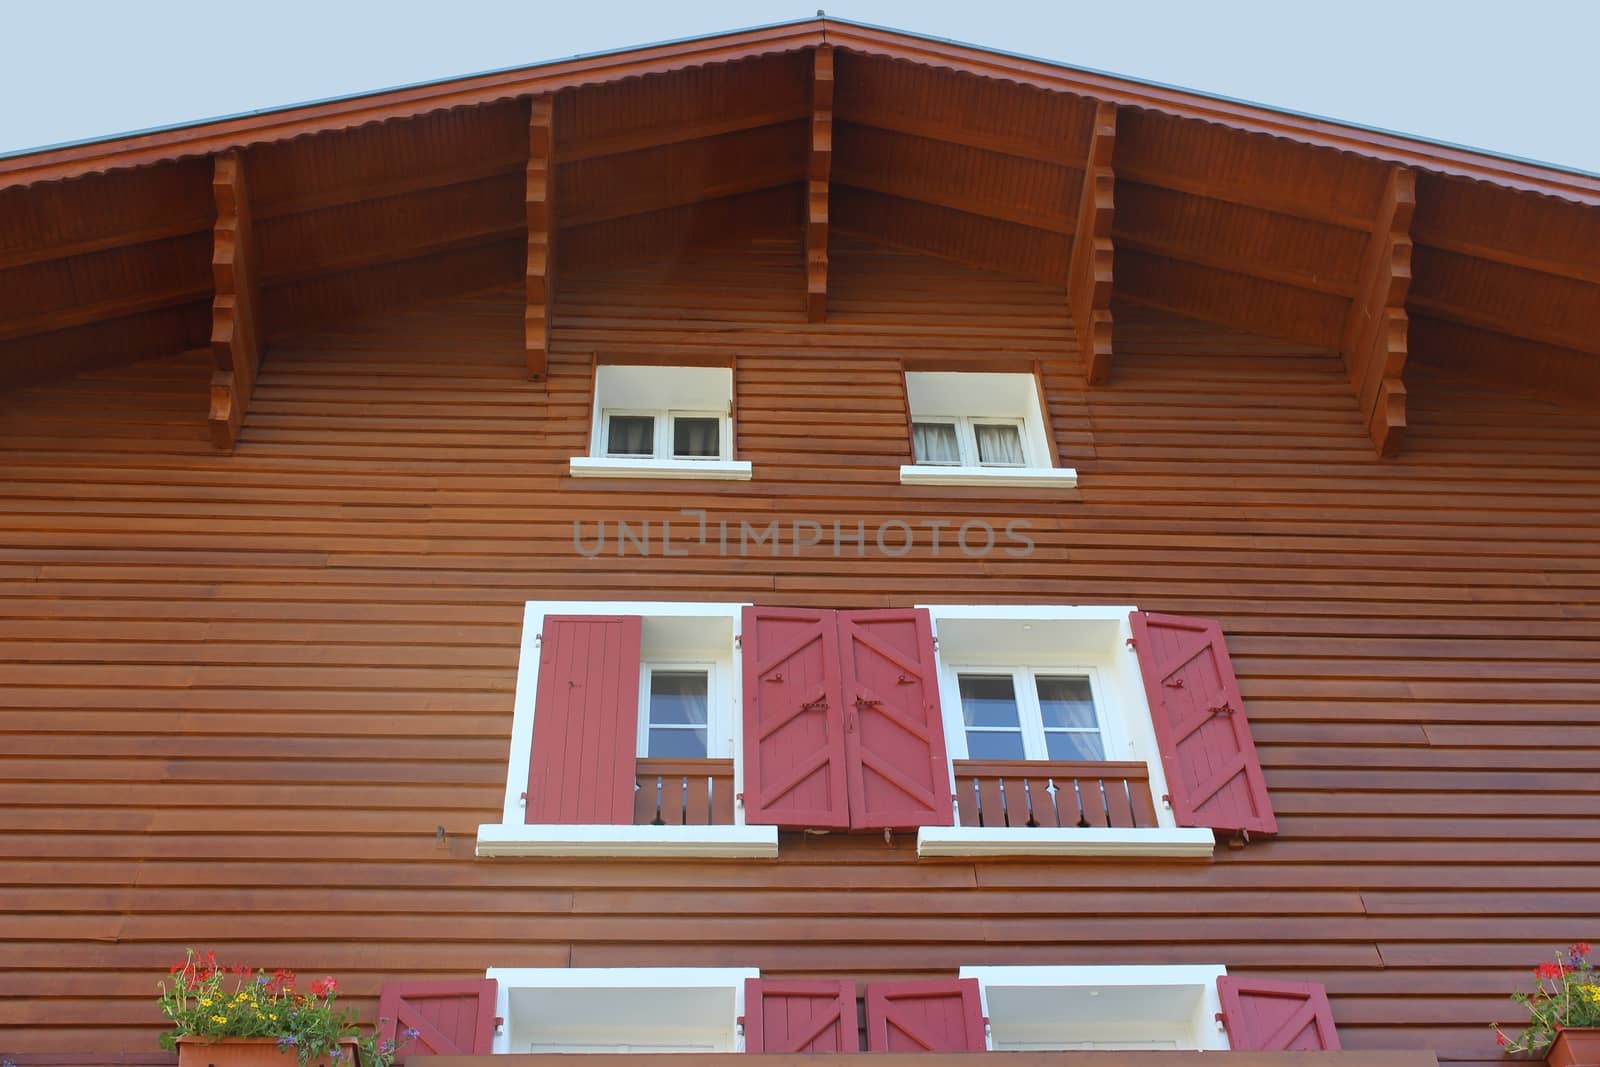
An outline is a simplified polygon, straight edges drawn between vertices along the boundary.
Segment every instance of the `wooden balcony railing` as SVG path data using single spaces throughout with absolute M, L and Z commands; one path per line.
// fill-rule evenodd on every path
M 733 825 L 735 805 L 734 788 L 734 764 L 732 759 L 678 759 L 641 758 L 636 761 L 635 825 Z
M 1147 765 L 1142 762 L 990 761 L 958 760 L 953 763 L 959 824 L 968 827 L 1082 827 L 1149 828 L 1157 825 Z

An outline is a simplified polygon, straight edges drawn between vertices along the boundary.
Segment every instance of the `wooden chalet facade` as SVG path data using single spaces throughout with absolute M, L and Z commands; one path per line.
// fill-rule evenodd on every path
M 906 1051 L 1014 1050 L 1003 1063 L 1167 1067 L 1225 1056 L 1243 1067 L 1424 1067 L 1500 1060 L 1489 1023 L 1515 1021 L 1505 997 L 1554 946 L 1593 935 L 1600 910 L 1600 471 L 1600 178 L 824 18 L 0 158 L 0 1051 L 19 1065 L 164 1063 L 153 986 L 188 944 L 240 962 L 340 975 L 356 1007 L 423 1029 L 425 1053 L 538 1057 L 576 1049 L 766 1052 L 852 1051 L 881 1066 Z

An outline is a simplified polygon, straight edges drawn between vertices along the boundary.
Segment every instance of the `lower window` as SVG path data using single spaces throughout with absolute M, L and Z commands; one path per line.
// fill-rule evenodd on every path
M 486 976 L 498 982 L 498 1014 L 504 1022 L 493 1046 L 496 1053 L 742 1052 L 737 1021 L 744 1011 L 745 980 L 760 975 L 756 969 L 730 968 L 490 968 Z
M 1121 1050 L 1228 1050 L 1228 1037 L 1217 1020 L 1221 1010 L 1217 980 L 1226 973 L 1225 967 L 1209 965 L 1148 966 L 962 967 L 961 977 L 978 979 L 984 1012 L 989 1021 L 989 1043 L 992 1050 L 1116 1049 Z

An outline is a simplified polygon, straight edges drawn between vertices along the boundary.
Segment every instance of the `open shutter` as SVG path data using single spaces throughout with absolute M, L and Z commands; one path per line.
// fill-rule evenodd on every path
M 985 1027 L 977 979 L 968 978 L 871 984 L 866 989 L 866 1002 L 868 1046 L 871 1051 L 898 1052 L 948 1051 L 986 1051 Z
M 1171 802 L 1178 824 L 1230 831 L 1276 833 L 1276 822 L 1220 624 L 1213 620 L 1139 612 L 1133 612 L 1131 622 Z
M 380 992 L 379 1025 L 383 1039 L 402 1042 L 399 1052 L 401 1059 L 413 1055 L 486 1055 L 492 1052 L 496 1015 L 497 984 L 494 979 L 407 981 L 386 983 Z M 414 1042 L 404 1043 L 403 1033 L 411 1028 L 419 1032 Z
M 746 1051 L 764 1053 L 826 1053 L 859 1051 L 854 982 L 844 981 L 746 979 L 744 1030 Z
M 543 622 L 525 822 L 532 824 L 629 824 L 633 822 L 642 624 L 640 616 L 549 616 Z
M 930 619 L 926 608 L 838 612 L 851 826 L 856 829 L 903 828 L 952 825 L 952 801 Z
M 1231 1046 L 1236 1051 L 1256 1050 L 1265 1051 L 1340 1050 L 1340 1044 L 1323 984 L 1246 979 L 1224 976 L 1217 980 L 1223 1020 Z
M 746 822 L 796 828 L 847 828 L 849 824 L 844 723 L 839 672 L 838 629 L 834 611 L 747 607 L 743 611 L 741 642 L 743 669 L 744 798 Z

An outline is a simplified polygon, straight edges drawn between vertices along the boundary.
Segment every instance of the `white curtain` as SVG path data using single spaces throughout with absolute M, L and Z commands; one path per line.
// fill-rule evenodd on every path
M 649 416 L 612 416 L 609 421 L 607 453 L 614 456 L 648 456 L 654 454 L 654 419 Z
M 716 458 L 720 456 L 719 437 L 720 420 L 709 418 L 677 418 L 674 422 L 674 455 L 685 458 Z
M 1016 426 L 1003 424 L 975 424 L 979 463 L 989 465 L 1024 466 L 1024 457 L 1020 432 Z
M 959 464 L 960 458 L 955 425 L 950 423 L 914 423 L 913 428 L 915 459 L 918 464 Z

